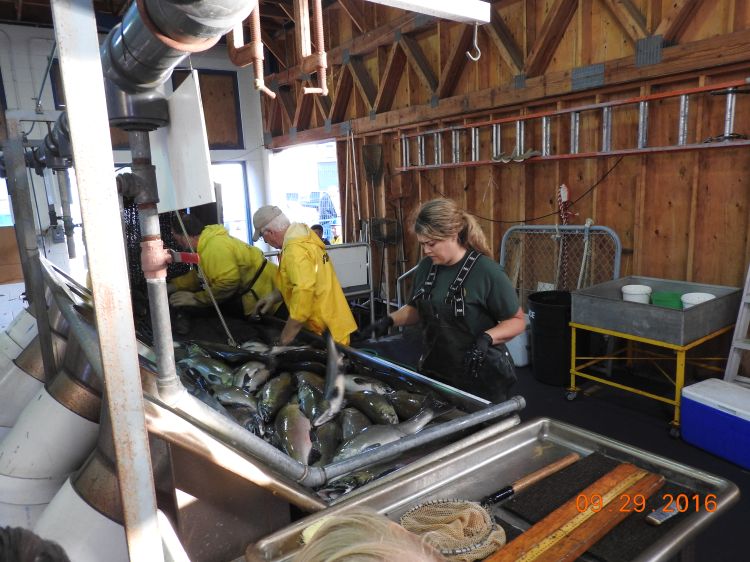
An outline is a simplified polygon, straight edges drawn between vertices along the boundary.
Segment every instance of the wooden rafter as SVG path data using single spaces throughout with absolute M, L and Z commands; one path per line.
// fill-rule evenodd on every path
M 364 14 L 354 0 L 338 0 L 338 2 L 342 8 L 349 16 L 356 28 L 362 33 L 366 33 L 369 29 Z
M 310 12 L 308 0 L 294 0 L 294 23 L 295 37 L 298 53 L 300 56 L 300 61 L 311 54 Z
M 421 31 L 434 26 L 434 20 L 427 18 L 415 18 L 413 14 L 407 13 L 363 35 L 358 36 L 331 49 L 327 50 L 327 59 L 329 66 L 341 64 L 345 53 L 349 56 L 355 56 L 369 53 L 380 47 L 392 44 L 395 31 L 403 34 Z M 288 84 L 297 80 L 300 74 L 304 74 L 299 64 L 284 71 L 266 77 L 267 81 L 275 80 L 280 84 Z
M 631 0 L 601 0 L 614 17 L 617 22 L 622 28 L 633 44 L 639 40 L 645 38 L 648 34 L 646 26 L 646 20 L 644 16 Z
M 374 105 L 374 109 L 377 113 L 390 110 L 395 97 L 397 87 L 402 77 L 406 62 L 406 56 L 398 43 L 394 43 L 389 50 L 388 56 L 380 83 L 379 90 Z
M 286 50 L 264 30 L 262 30 L 261 35 L 262 41 L 268 50 L 276 59 L 281 68 L 287 68 L 285 58 Z
M 435 76 L 424 53 L 416 40 L 403 34 L 399 42 L 406 55 L 407 59 L 419 78 L 428 90 L 433 93 L 437 90 L 438 80 Z
M 269 131 L 273 136 L 283 131 L 282 104 L 263 96 L 268 109 L 267 113 L 270 114 L 267 122 Z
M 437 94 L 439 98 L 443 98 L 452 94 L 459 79 L 462 71 L 467 61 L 466 52 L 472 43 L 474 27 L 470 25 L 464 25 L 457 42 L 453 46 L 448 56 L 440 76 Z
M 332 105 L 330 94 L 325 96 L 319 95 L 313 95 L 316 107 L 319 112 L 321 117 L 321 121 L 327 118 L 330 113 Z M 315 84 L 310 84 L 313 86 Z
M 336 85 L 332 107 L 330 113 L 330 122 L 337 123 L 344 119 L 353 87 L 353 79 L 348 65 L 341 67 Z
M 296 115 L 296 101 L 293 90 L 288 86 L 281 86 L 278 91 L 277 99 L 287 116 L 290 123 L 293 123 Z
M 296 111 L 292 125 L 297 131 L 309 129 L 314 105 L 314 95 L 303 93 L 303 88 L 299 88 L 297 96 L 297 104 Z
M 661 35 L 667 44 L 671 44 L 677 38 L 695 10 L 700 4 L 702 0 L 674 0 L 672 4 L 672 8 L 662 19 L 653 35 Z
M 530 53 L 526 62 L 525 73 L 527 77 L 537 76 L 543 74 L 547 68 L 578 6 L 578 0 L 556 0 L 548 13 L 536 42 Z
M 373 109 L 377 93 L 377 89 L 372 80 L 361 58 L 359 57 L 351 57 L 348 65 L 354 80 L 356 87 L 369 109 Z
M 511 70 L 513 74 L 520 74 L 523 70 L 523 55 L 521 50 L 512 35 L 509 29 L 496 10 L 493 8 L 491 12 L 491 19 L 490 24 L 482 27 L 488 35 L 497 49 L 500 55 Z

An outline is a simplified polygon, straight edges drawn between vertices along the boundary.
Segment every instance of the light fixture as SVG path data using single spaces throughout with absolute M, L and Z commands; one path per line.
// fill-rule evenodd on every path
M 490 22 L 491 7 L 490 3 L 482 0 L 368 0 L 372 2 L 405 10 L 464 23 L 486 23 Z

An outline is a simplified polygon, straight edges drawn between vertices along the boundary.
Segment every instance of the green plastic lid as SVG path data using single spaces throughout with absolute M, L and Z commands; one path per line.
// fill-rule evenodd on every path
M 664 307 L 676 309 L 682 309 L 681 293 L 677 292 L 672 292 L 663 291 L 659 292 L 652 292 L 651 297 L 651 304 Z

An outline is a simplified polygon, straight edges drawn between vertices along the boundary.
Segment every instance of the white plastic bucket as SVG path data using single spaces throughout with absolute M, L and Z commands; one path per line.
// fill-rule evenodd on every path
M 686 309 L 696 305 L 716 298 L 715 295 L 709 293 L 696 292 L 692 293 L 687 293 L 682 295 L 681 299 L 684 309 Z
M 626 285 L 621 288 L 624 301 L 641 303 L 646 304 L 650 304 L 650 296 L 652 291 L 651 287 L 644 285 Z

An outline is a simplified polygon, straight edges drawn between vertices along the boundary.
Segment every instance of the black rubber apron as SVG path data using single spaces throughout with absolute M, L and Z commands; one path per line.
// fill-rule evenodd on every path
M 466 353 L 472 349 L 478 335 L 471 332 L 465 320 L 464 297 L 464 283 L 480 254 L 472 249 L 467 254 L 461 268 L 444 299 L 430 299 L 431 293 L 438 267 L 433 265 L 423 287 L 414 296 L 411 303 L 419 312 L 422 325 L 425 350 L 419 362 L 419 371 L 435 379 L 494 402 L 507 400 L 509 389 L 517 380 L 511 356 L 504 344 L 489 347 L 483 363 L 475 377 L 468 373 L 464 363 Z

